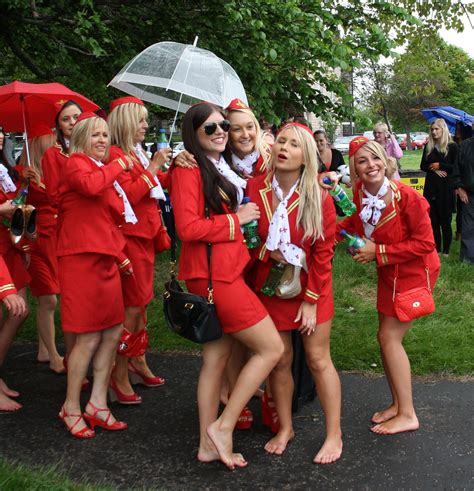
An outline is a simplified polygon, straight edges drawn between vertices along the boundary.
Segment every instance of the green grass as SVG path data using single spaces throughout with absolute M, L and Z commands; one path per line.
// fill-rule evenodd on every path
M 400 160 L 400 163 L 402 170 L 410 170 L 408 169 L 420 170 L 420 164 L 422 156 L 422 150 L 413 150 L 409 151 L 405 151 L 403 156 Z
M 434 293 L 437 309 L 433 315 L 417 320 L 406 338 L 406 347 L 410 357 L 414 374 L 424 375 L 433 374 L 474 375 L 474 296 L 473 267 L 459 262 L 459 242 L 453 242 L 450 258 L 442 258 L 441 273 Z M 332 351 L 334 362 L 338 370 L 358 370 L 381 373 L 382 369 L 376 337 L 377 325 L 377 315 L 375 307 L 376 287 L 375 264 L 365 266 L 355 263 L 345 251 L 344 244 L 340 244 L 336 251 L 333 276 L 336 313 L 333 324 Z M 168 330 L 163 319 L 161 293 L 169 271 L 169 257 L 166 252 L 157 258 L 156 298 L 150 305 L 148 315 L 151 347 L 159 351 L 179 350 L 186 351 L 200 350 L 199 346 L 183 339 Z M 30 342 L 36 339 L 36 332 L 32 313 L 18 334 L 17 339 Z

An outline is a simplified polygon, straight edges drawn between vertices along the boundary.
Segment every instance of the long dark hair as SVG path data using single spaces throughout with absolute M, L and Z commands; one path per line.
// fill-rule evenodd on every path
M 11 166 L 5 154 L 5 144 L 6 138 L 7 138 L 2 126 L 0 124 L 0 133 L 4 134 L 4 139 L 2 148 L 0 150 L 0 163 L 4 165 L 7 169 L 9 175 L 11 179 L 15 182 L 17 182 L 19 178 L 19 174 L 17 170 Z
M 61 146 L 64 153 L 69 153 L 68 147 L 63 133 L 61 129 L 59 124 L 59 120 L 60 116 L 64 109 L 73 105 L 78 107 L 81 113 L 84 112 L 82 108 L 76 101 L 72 100 L 68 100 L 61 108 L 56 115 L 55 120 L 55 126 L 57 139 Z
M 237 191 L 234 185 L 222 176 L 217 170 L 212 162 L 210 162 L 200 145 L 197 136 L 197 130 L 209 117 L 212 113 L 217 112 L 221 114 L 224 120 L 225 115 L 221 108 L 213 104 L 207 103 L 201 103 L 189 108 L 184 117 L 182 127 L 182 135 L 185 148 L 194 155 L 200 169 L 203 181 L 203 190 L 206 202 L 211 209 L 216 213 L 223 214 L 225 212 L 221 201 L 225 201 L 233 211 L 237 208 Z

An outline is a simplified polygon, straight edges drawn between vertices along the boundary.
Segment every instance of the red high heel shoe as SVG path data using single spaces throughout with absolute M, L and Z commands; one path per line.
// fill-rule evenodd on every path
M 251 410 L 246 406 L 242 411 L 237 421 L 235 428 L 241 430 L 247 430 L 251 428 L 253 420 L 253 414 Z
M 279 421 L 278 416 L 274 402 L 272 398 L 265 391 L 261 399 L 262 424 L 270 428 L 273 433 L 278 433 L 279 429 Z
M 60 411 L 58 416 L 62 420 L 70 434 L 74 437 L 83 439 L 87 438 L 91 438 L 95 436 L 95 432 L 90 428 L 86 425 L 81 429 L 75 432 L 74 433 L 74 428 L 78 425 L 80 421 L 83 421 L 83 414 L 68 414 L 63 406 Z M 77 418 L 73 424 L 69 425 L 66 421 L 66 417 L 73 417 Z
M 129 395 L 122 392 L 117 386 L 113 378 L 111 378 L 109 388 L 109 396 L 112 402 L 118 401 L 120 404 L 129 405 L 139 404 L 143 402 L 141 396 L 134 392 L 133 394 Z
M 86 411 L 88 406 L 94 410 L 92 415 L 86 412 L 83 415 L 86 420 L 91 426 L 92 430 L 97 426 L 101 427 L 108 430 L 114 431 L 123 430 L 128 428 L 128 424 L 125 422 L 116 420 L 116 421 L 110 424 L 108 422 L 112 415 L 109 408 L 97 408 L 90 400 L 86 406 Z M 97 413 L 103 412 L 107 413 L 107 417 L 103 420 L 97 417 Z
M 164 378 L 157 376 L 151 377 L 147 377 L 136 368 L 133 364 L 131 360 L 129 360 L 128 365 L 130 379 L 132 384 L 140 384 L 144 385 L 148 387 L 156 387 L 164 385 L 166 381 Z

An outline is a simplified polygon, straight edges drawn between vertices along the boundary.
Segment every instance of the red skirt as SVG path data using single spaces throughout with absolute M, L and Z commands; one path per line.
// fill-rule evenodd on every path
M 155 256 L 154 244 L 153 239 L 131 236 L 126 236 L 126 244 L 125 252 L 130 260 L 133 268 L 133 275 L 125 276 L 122 277 L 122 285 L 124 301 L 125 306 L 143 307 L 149 304 L 153 297 L 154 262 Z
M 13 282 L 18 292 L 19 291 L 27 286 L 31 282 L 31 278 L 26 268 L 24 258 L 24 254 L 18 249 L 11 247 L 8 251 L 3 254 L 3 258 L 6 264 Z
M 31 246 L 31 255 L 30 264 L 28 270 L 32 278 L 30 284 L 31 294 L 36 297 L 44 295 L 59 294 L 58 267 L 58 260 L 56 254 L 57 237 L 55 233 L 50 235 L 45 235 L 39 234 L 37 239 Z
M 240 331 L 253 326 L 262 320 L 269 314 L 253 291 L 247 285 L 241 275 L 234 282 L 230 283 L 219 281 L 213 281 L 213 286 L 214 300 L 218 318 L 224 333 L 231 333 Z M 187 280 L 186 285 L 189 292 L 203 296 L 207 296 L 208 279 L 197 279 L 195 280 Z
M 258 291 L 258 297 L 266 308 L 276 326 L 278 331 L 285 331 L 297 329 L 301 326 L 301 321 L 296 323 L 294 320 L 297 316 L 298 310 L 303 300 L 299 297 L 284 300 L 276 296 L 269 297 Z M 321 295 L 317 302 L 316 319 L 316 324 L 318 325 L 330 320 L 334 317 L 334 305 L 332 292 L 328 295 Z
M 62 327 L 65 332 L 83 333 L 94 332 L 104 330 L 120 324 L 124 321 L 124 308 L 119 269 L 114 256 L 91 253 L 84 253 L 59 257 L 59 281 L 61 292 L 60 310 Z

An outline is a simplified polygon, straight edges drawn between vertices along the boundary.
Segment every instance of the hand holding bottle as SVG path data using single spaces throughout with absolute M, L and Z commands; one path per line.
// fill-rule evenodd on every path
M 243 205 L 239 206 L 238 210 L 236 213 L 239 220 L 239 225 L 244 225 L 254 220 L 258 220 L 260 217 L 260 213 L 257 203 L 250 202 Z
M 374 242 L 364 237 L 365 245 L 359 248 L 357 253 L 353 257 L 354 260 L 360 263 L 365 264 L 372 261 L 376 260 L 376 248 Z

